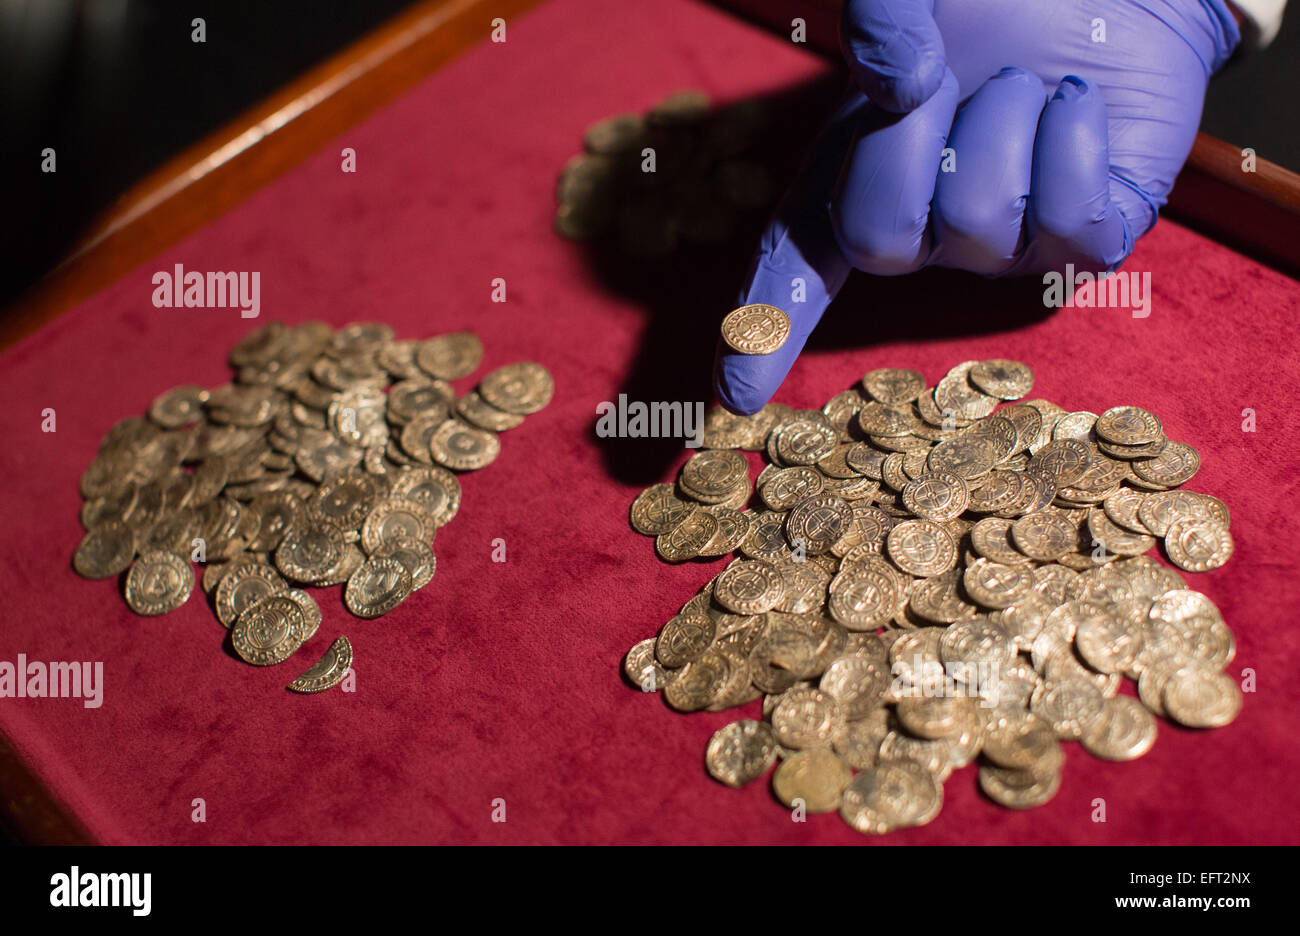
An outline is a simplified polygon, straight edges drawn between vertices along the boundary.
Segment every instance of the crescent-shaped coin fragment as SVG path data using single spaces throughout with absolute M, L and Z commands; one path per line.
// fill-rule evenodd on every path
M 301 693 L 315 693 L 327 690 L 339 684 L 351 667 L 353 660 L 353 648 L 346 636 L 340 636 L 330 647 L 321 659 L 288 685 L 287 689 Z

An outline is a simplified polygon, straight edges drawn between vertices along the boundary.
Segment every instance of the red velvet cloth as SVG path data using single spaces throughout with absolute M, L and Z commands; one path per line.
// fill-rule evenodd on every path
M 833 814 L 794 824 L 760 781 L 738 792 L 709 780 L 701 761 L 708 736 L 740 713 L 678 715 L 619 678 L 622 654 L 668 619 L 721 563 L 667 567 L 625 522 L 629 502 L 646 481 L 670 478 L 685 454 L 635 440 L 596 440 L 595 405 L 628 390 L 641 399 L 694 399 L 705 385 L 717 321 L 735 290 L 747 246 L 683 285 L 669 266 L 632 291 L 550 230 L 554 177 L 590 121 L 696 86 L 724 100 L 786 89 L 827 73 L 815 56 L 700 4 L 556 0 L 508 25 L 508 43 L 478 47 L 236 209 L 8 352 L 0 370 L 0 477 L 4 477 L 0 659 L 104 661 L 104 706 L 88 711 L 76 700 L 0 700 L 0 729 L 95 838 L 108 843 L 632 842 L 865 843 Z M 465 478 L 462 513 L 438 534 L 435 582 L 379 621 L 358 621 L 343 610 L 339 589 L 317 590 L 325 616 L 317 637 L 287 664 L 259 670 L 233 658 L 201 592 L 177 613 L 146 620 L 127 611 L 112 581 L 82 581 L 69 566 L 80 532 L 78 479 L 106 429 L 175 383 L 227 381 L 224 351 L 254 325 L 233 311 L 153 309 L 150 276 L 179 262 L 194 270 L 260 270 L 263 319 L 389 320 L 403 338 L 473 327 L 487 346 L 486 369 L 521 358 L 545 362 L 557 380 L 553 405 L 506 434 L 498 462 Z M 1189 579 L 1217 603 L 1239 640 L 1232 672 L 1255 669 L 1258 686 L 1231 727 L 1203 733 L 1161 724 L 1155 749 L 1133 764 L 1102 763 L 1070 744 L 1060 794 L 1046 807 L 1018 814 L 979 796 L 972 766 L 952 775 L 941 815 L 929 827 L 888 836 L 886 843 L 1291 843 L 1300 838 L 1295 727 L 1300 634 L 1295 627 L 1300 370 L 1293 331 L 1300 308 L 1298 284 L 1165 220 L 1139 247 L 1128 269 L 1153 272 L 1152 315 L 1072 308 L 1042 317 L 1041 290 L 940 273 L 886 283 L 859 278 L 778 396 L 794 406 L 817 405 L 873 367 L 915 366 L 933 383 L 959 361 L 992 356 L 1025 360 L 1038 374 L 1034 393 L 1075 409 L 1139 403 L 1160 414 L 1171 437 L 1196 445 L 1205 465 L 1188 487 L 1220 496 L 1231 508 L 1237 554 L 1225 568 Z M 284 686 L 345 632 L 356 649 L 357 692 L 295 696 Z M 358 173 L 339 172 L 342 147 L 356 148 Z M 492 278 L 507 279 L 508 303 L 490 302 Z M 43 408 L 56 409 L 57 433 L 40 432 Z M 493 539 L 506 539 L 508 562 L 491 562 Z M 206 800 L 207 823 L 191 822 L 193 798 Z M 1242 432 L 1243 408 L 1256 410 L 1257 432 Z M 493 799 L 505 799 L 507 822 L 492 823 Z M 1106 823 L 1091 822 L 1095 798 L 1106 800 Z

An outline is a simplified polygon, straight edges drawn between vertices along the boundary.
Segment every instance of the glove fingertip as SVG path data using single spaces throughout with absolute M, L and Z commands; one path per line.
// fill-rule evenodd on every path
M 728 410 L 739 415 L 750 416 L 762 409 L 771 397 L 771 391 L 762 387 L 754 381 L 751 367 L 747 367 L 744 358 L 733 355 L 722 355 L 715 370 L 715 389 L 720 403 Z

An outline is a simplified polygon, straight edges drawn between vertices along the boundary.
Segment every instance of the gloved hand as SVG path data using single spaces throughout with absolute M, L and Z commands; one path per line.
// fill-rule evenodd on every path
M 1223 0 L 845 0 L 840 42 L 850 67 L 853 86 L 810 152 L 807 163 L 763 236 L 738 302 L 775 304 L 791 315 L 791 337 L 770 356 L 743 356 L 719 343 L 714 380 L 722 403 L 739 414 L 756 412 L 774 395 L 824 311 L 854 268 L 877 275 L 898 275 L 936 264 L 993 276 L 1041 274 L 1067 265 L 1095 272 L 1115 270 L 1152 226 L 1194 141 L 1208 80 L 1240 42 L 1237 27 Z

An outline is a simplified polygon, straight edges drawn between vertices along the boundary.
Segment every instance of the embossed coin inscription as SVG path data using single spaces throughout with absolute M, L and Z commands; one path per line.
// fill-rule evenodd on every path
M 247 662 L 259 666 L 273 665 L 284 661 L 297 650 L 303 641 L 305 620 L 300 605 L 288 596 L 271 596 L 247 609 L 240 617 L 232 630 L 232 643 L 239 656 Z
M 409 570 L 395 557 L 371 557 L 349 580 L 344 595 L 346 605 L 353 614 L 363 618 L 374 618 L 390 611 L 404 600 L 411 591 L 412 583 Z
M 706 752 L 706 763 L 708 771 L 712 776 L 728 786 L 740 787 L 756 779 L 768 770 L 777 759 L 777 744 L 770 726 L 764 722 L 748 720 L 730 724 L 716 732 L 709 742 Z
M 721 328 L 723 340 L 730 347 L 739 353 L 753 355 L 764 355 L 772 353 L 784 344 L 790 333 L 790 321 L 786 313 L 777 307 L 763 304 L 750 304 L 735 309 L 724 318 Z
M 669 562 L 737 555 L 681 607 L 672 601 L 659 636 L 636 643 L 622 663 L 628 683 L 644 693 L 662 691 L 667 707 L 680 712 L 721 711 L 761 701 L 760 713 L 719 728 L 704 750 L 707 773 L 729 787 L 751 783 L 770 770 L 775 799 L 802 813 L 834 811 L 863 834 L 883 834 L 935 820 L 949 779 L 976 784 L 991 801 L 1019 811 L 1050 803 L 1061 788 L 1068 743 L 1110 762 L 1142 757 L 1156 743 L 1159 717 L 1196 729 L 1231 723 L 1242 707 L 1242 691 L 1229 667 L 1237 652 L 1233 633 L 1209 598 L 1189 586 L 1191 575 L 1223 566 L 1234 550 L 1228 508 L 1217 497 L 1176 487 L 1193 475 L 1201 460 L 1190 446 L 1168 440 L 1158 416 L 1137 406 L 1068 410 L 1042 399 L 1003 405 L 1033 388 L 1033 374 L 1019 361 L 964 361 L 928 389 L 920 372 L 883 367 L 866 373 L 858 387 L 836 393 L 818 410 L 772 404 L 748 418 L 717 410 L 705 416 L 708 449 L 685 458 L 675 483 L 654 484 L 633 501 L 629 520 Z M 752 482 L 746 451 L 762 451 L 768 463 Z M 977 780 L 957 768 L 978 762 Z
M 315 693 L 324 691 L 342 682 L 351 666 L 353 659 L 352 645 L 346 636 L 340 636 L 331 646 L 319 661 L 303 673 L 288 686 L 290 690 L 301 693 Z
M 924 576 L 937 575 L 952 569 L 957 559 L 956 544 L 946 529 L 933 521 L 925 520 L 911 520 L 899 524 L 891 529 L 886 540 L 889 557 L 900 569 L 913 575 Z
M 550 403 L 554 392 L 554 380 L 546 369 L 535 362 L 521 362 L 503 367 L 488 374 L 480 384 L 479 395 L 489 405 L 507 413 L 521 416 L 536 413 Z
M 141 555 L 131 569 L 126 581 L 125 594 L 128 605 L 137 613 L 150 616 L 162 614 L 176 609 L 187 601 L 194 587 L 195 579 L 193 569 L 189 562 L 174 554 L 160 551 L 153 551 Z
M 924 376 L 916 370 L 885 368 L 874 370 L 866 374 L 862 379 L 863 387 L 872 398 L 886 405 L 896 405 L 910 402 L 916 399 L 925 388 Z

